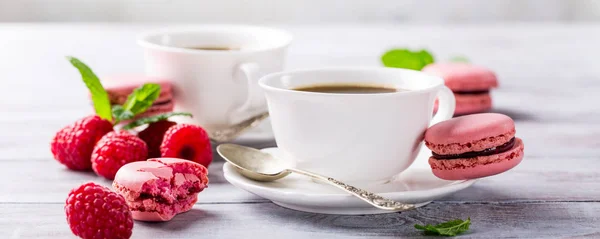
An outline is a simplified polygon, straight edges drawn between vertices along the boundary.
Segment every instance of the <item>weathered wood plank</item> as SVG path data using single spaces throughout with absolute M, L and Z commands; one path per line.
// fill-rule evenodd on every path
M 588 238 L 600 237 L 597 215 L 600 214 L 600 203 L 539 203 L 517 204 L 478 204 L 434 203 L 410 212 L 363 216 L 342 216 L 305 213 L 282 208 L 270 203 L 257 203 L 253 204 L 212 204 L 196 205 L 192 211 L 179 215 L 169 222 L 161 223 L 149 223 L 135 222 L 133 238 L 275 238 L 279 237 L 292 238 L 346 238 L 350 237 L 371 238 L 375 237 L 388 238 L 421 238 L 421 234 L 412 227 L 417 223 L 436 223 L 456 218 L 471 218 L 472 222 L 471 230 L 461 238 L 551 238 L 563 237 Z M 62 204 L 0 204 L 0 209 L 3 213 L 0 219 L 0 238 L 73 238 L 66 223 Z
M 441 200 L 446 201 L 476 202 L 547 201 L 587 201 L 600 199 L 600 189 L 597 185 L 600 180 L 600 172 L 594 167 L 589 167 L 598 163 L 598 158 L 589 157 L 585 158 L 560 158 L 526 157 L 520 165 L 507 173 L 483 179 L 471 187 Z M 10 179 L 11 183 L 0 186 L 0 203 L 5 202 L 43 202 L 56 203 L 63 202 L 70 189 L 86 181 L 94 181 L 109 186 L 111 182 L 100 177 L 94 176 L 93 172 L 85 173 L 69 171 L 52 159 L 27 161 L 20 160 L 12 161 L 4 161 L 0 163 L 0 175 Z M 228 183 L 222 176 L 222 160 L 212 164 L 210 168 L 210 187 L 205 192 L 201 193 L 199 199 L 201 203 L 236 202 L 249 202 L 266 201 L 251 194 L 236 188 Z

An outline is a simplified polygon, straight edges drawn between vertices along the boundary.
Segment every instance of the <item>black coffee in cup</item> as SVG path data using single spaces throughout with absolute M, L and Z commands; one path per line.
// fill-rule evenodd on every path
M 388 86 L 366 85 L 356 84 L 323 84 L 321 85 L 315 85 L 298 87 L 293 89 L 293 90 L 309 92 L 326 93 L 352 94 L 366 94 L 387 93 L 391 93 L 403 91 L 407 91 L 408 90 L 395 88 Z

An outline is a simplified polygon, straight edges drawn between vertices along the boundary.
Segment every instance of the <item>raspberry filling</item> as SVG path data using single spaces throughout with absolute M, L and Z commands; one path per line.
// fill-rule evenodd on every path
M 480 90 L 478 91 L 455 91 L 452 93 L 456 94 L 469 95 L 484 94 L 488 94 L 489 92 L 489 90 Z
M 483 151 L 475 151 L 458 154 L 441 155 L 434 152 L 432 152 L 433 158 L 443 160 L 447 160 L 463 158 L 471 158 L 481 156 L 486 156 L 500 153 L 505 152 L 511 149 L 515 144 L 515 138 L 513 137 L 506 143 L 499 146 L 494 147 L 482 150 Z

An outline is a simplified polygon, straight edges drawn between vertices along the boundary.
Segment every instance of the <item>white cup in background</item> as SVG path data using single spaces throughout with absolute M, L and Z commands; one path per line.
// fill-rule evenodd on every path
M 347 182 L 383 182 L 402 172 L 412 164 L 418 154 L 425 131 L 430 124 L 452 118 L 456 102 L 452 93 L 444 84 L 443 79 L 417 71 L 383 67 L 363 68 L 352 68 L 330 68 L 284 72 L 271 74 L 262 78 L 259 83 L 265 92 L 274 133 L 277 144 L 287 157 L 296 162 L 297 167 L 332 177 Z M 409 90 L 393 93 L 355 94 L 322 93 L 299 91 L 292 89 L 314 85 L 339 84 L 343 83 L 377 85 Z M 435 98 L 439 96 L 439 109 L 432 120 L 433 109 Z
M 158 30 L 146 33 L 139 37 L 138 44 L 144 48 L 146 75 L 165 78 L 172 80 L 175 97 L 175 111 L 191 112 L 194 116 L 194 122 L 209 130 L 218 130 L 227 128 L 266 110 L 266 104 L 263 92 L 257 84 L 258 79 L 265 74 L 282 71 L 287 49 L 292 40 L 292 36 L 285 31 L 257 26 L 229 25 L 206 25 L 193 27 Z M 238 48 L 234 50 L 204 50 L 190 49 L 190 47 L 223 47 Z

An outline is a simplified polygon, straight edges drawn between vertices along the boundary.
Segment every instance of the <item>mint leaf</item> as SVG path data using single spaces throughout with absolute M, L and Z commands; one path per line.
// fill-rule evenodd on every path
M 192 117 L 192 114 L 184 112 L 169 112 L 171 113 L 166 113 L 154 116 L 139 119 L 128 124 L 123 127 L 124 131 L 125 130 L 131 129 L 145 124 L 148 124 L 160 121 L 165 120 L 173 116 L 185 116 Z
M 112 108 L 112 114 L 115 119 L 114 125 L 118 124 L 121 121 L 132 119 L 135 115 L 130 111 L 124 108 L 123 106 L 119 105 L 113 105 Z
M 425 66 L 434 62 L 434 58 L 432 54 L 425 50 L 416 51 L 412 51 L 408 49 L 394 49 L 386 52 L 381 58 L 382 63 L 387 67 L 403 68 L 415 70 L 420 70 L 425 67 Z
M 451 62 L 461 62 L 468 63 L 470 62 L 466 57 L 462 56 L 455 56 L 448 60 Z
M 458 219 L 434 225 L 426 224 L 428 225 L 422 225 L 416 224 L 414 227 L 419 230 L 423 230 L 425 235 L 432 235 L 451 236 L 455 236 L 468 230 L 471 223 L 470 218 L 466 220 L 462 220 Z
M 434 58 L 432 54 L 425 50 L 420 50 L 422 51 L 417 52 L 417 54 L 420 58 L 421 56 L 421 61 L 422 61 L 424 65 L 423 67 L 429 64 L 434 63 Z
M 75 57 L 67 56 L 67 58 L 73 66 L 78 69 L 87 88 L 89 89 L 96 114 L 101 118 L 112 122 L 112 117 L 111 106 L 109 98 L 107 93 L 101 84 L 99 79 L 88 66 Z
M 130 111 L 134 116 L 144 112 L 152 105 L 155 100 L 159 97 L 161 88 L 160 85 L 152 83 L 147 83 L 135 89 L 128 97 L 126 101 L 123 106 L 126 111 Z

